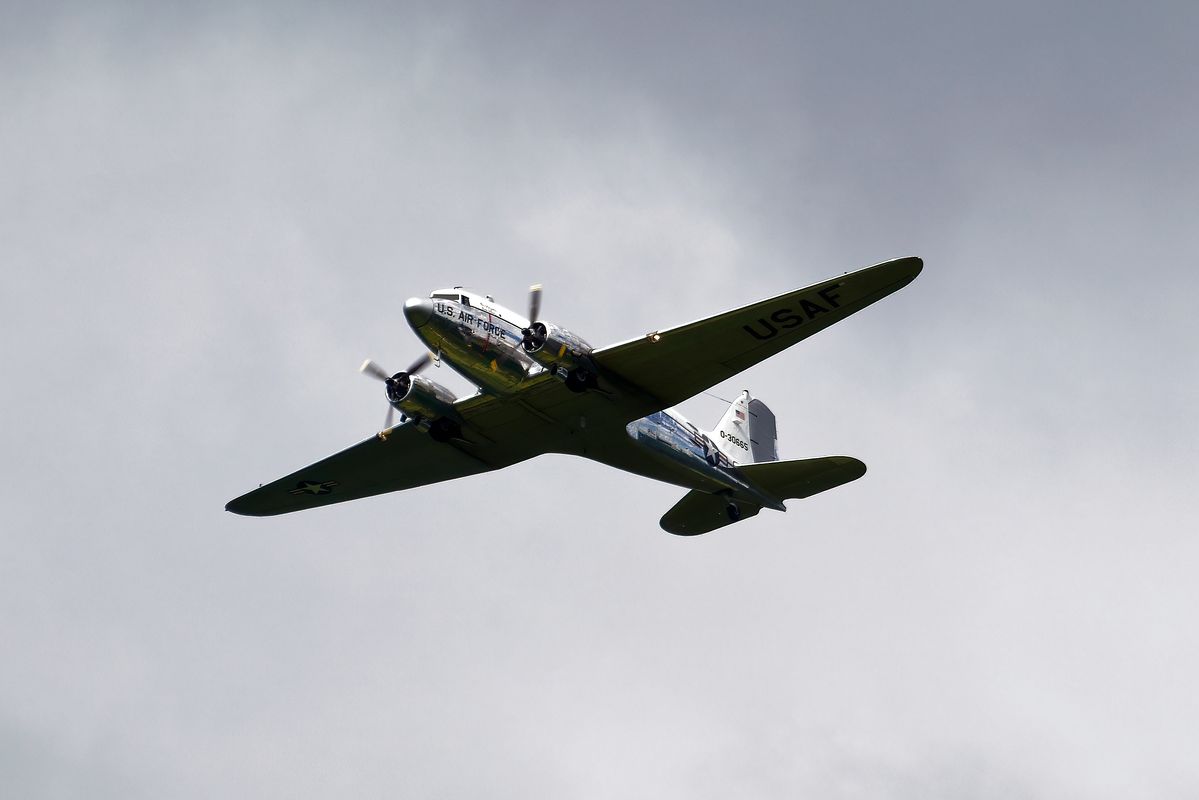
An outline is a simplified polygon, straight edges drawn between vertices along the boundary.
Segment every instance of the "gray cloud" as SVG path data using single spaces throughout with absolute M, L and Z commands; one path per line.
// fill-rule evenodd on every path
M 0 299 L 5 369 L 0 614 L 12 653 L 0 665 L 5 795 L 300 796 L 355 794 L 757 796 L 1190 796 L 1199 782 L 1188 740 L 1196 722 L 1193 539 L 1196 370 L 1195 87 L 1187 69 L 1194 12 L 1176 7 L 769 7 L 734 14 L 720 5 L 459 7 L 367 5 L 344 8 L 116 5 L 7 8 L 0 46 L 0 229 L 7 286 Z M 376 388 L 352 373 L 364 356 L 399 364 L 418 346 L 397 311 L 404 298 L 447 284 L 472 284 L 517 307 L 530 281 L 546 283 L 546 312 L 599 344 L 710 313 L 895 255 L 924 255 L 926 272 L 904 292 L 714 391 L 750 387 L 779 413 L 783 456 L 854 453 L 872 468 L 863 481 L 710 537 L 679 541 L 656 528 L 679 492 L 575 459 L 548 456 L 494 475 L 280 519 L 242 520 L 221 511 L 228 497 L 370 434 L 385 410 Z M 716 420 L 722 405 L 704 395 L 683 406 L 702 425 Z

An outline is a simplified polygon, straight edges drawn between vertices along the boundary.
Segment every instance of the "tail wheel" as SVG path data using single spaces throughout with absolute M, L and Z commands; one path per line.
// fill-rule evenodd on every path
M 726 507 L 726 513 L 731 522 L 738 522 L 741 518 L 741 512 L 739 507 L 735 502 L 730 502 Z

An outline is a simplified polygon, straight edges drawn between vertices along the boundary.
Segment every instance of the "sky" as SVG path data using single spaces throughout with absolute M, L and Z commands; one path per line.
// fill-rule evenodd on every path
M 466 3 L 0 3 L 0 347 L 4 522 L 0 541 L 0 794 L 6 797 L 477 797 L 1184 798 L 1199 794 L 1196 539 L 1199 247 L 1199 80 L 1192 53 L 1199 15 L 1194 4 L 1024 3 Z M 529 283 L 545 284 L 543 316 L 603 346 L 908 254 L 925 258 L 924 274 L 901 292 L 711 390 L 726 399 L 747 387 L 777 413 L 782 458 L 853 454 L 870 467 L 862 480 L 699 538 L 670 537 L 657 524 L 682 491 L 567 456 L 544 456 L 501 472 L 279 518 L 245 519 L 222 510 L 228 499 L 371 435 L 387 411 L 380 387 L 355 373 L 364 357 L 398 369 L 421 352 L 400 311 L 405 298 L 462 283 L 521 309 Z M 715 425 L 725 404 L 702 394 L 679 408 L 703 427 Z M 459 394 L 472 389 L 447 369 L 429 373 Z

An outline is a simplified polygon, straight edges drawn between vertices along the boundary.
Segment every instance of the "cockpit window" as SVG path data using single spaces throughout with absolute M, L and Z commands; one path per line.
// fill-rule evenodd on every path
M 443 299 L 455 301 L 460 301 L 460 295 L 456 292 L 435 292 L 430 296 L 434 299 Z

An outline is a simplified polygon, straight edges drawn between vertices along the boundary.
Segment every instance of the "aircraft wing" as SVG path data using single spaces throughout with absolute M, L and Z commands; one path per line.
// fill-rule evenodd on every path
M 907 285 L 922 271 L 922 259 L 910 257 L 889 261 L 725 313 L 594 351 L 591 356 L 604 372 L 613 374 L 653 398 L 653 410 L 675 405 L 822 330 Z
M 496 467 L 470 455 L 452 444 L 440 443 L 411 424 L 401 424 L 390 431 L 385 440 L 376 436 L 232 500 L 226 506 L 226 511 L 249 516 L 272 516 L 448 480 L 490 470 Z

